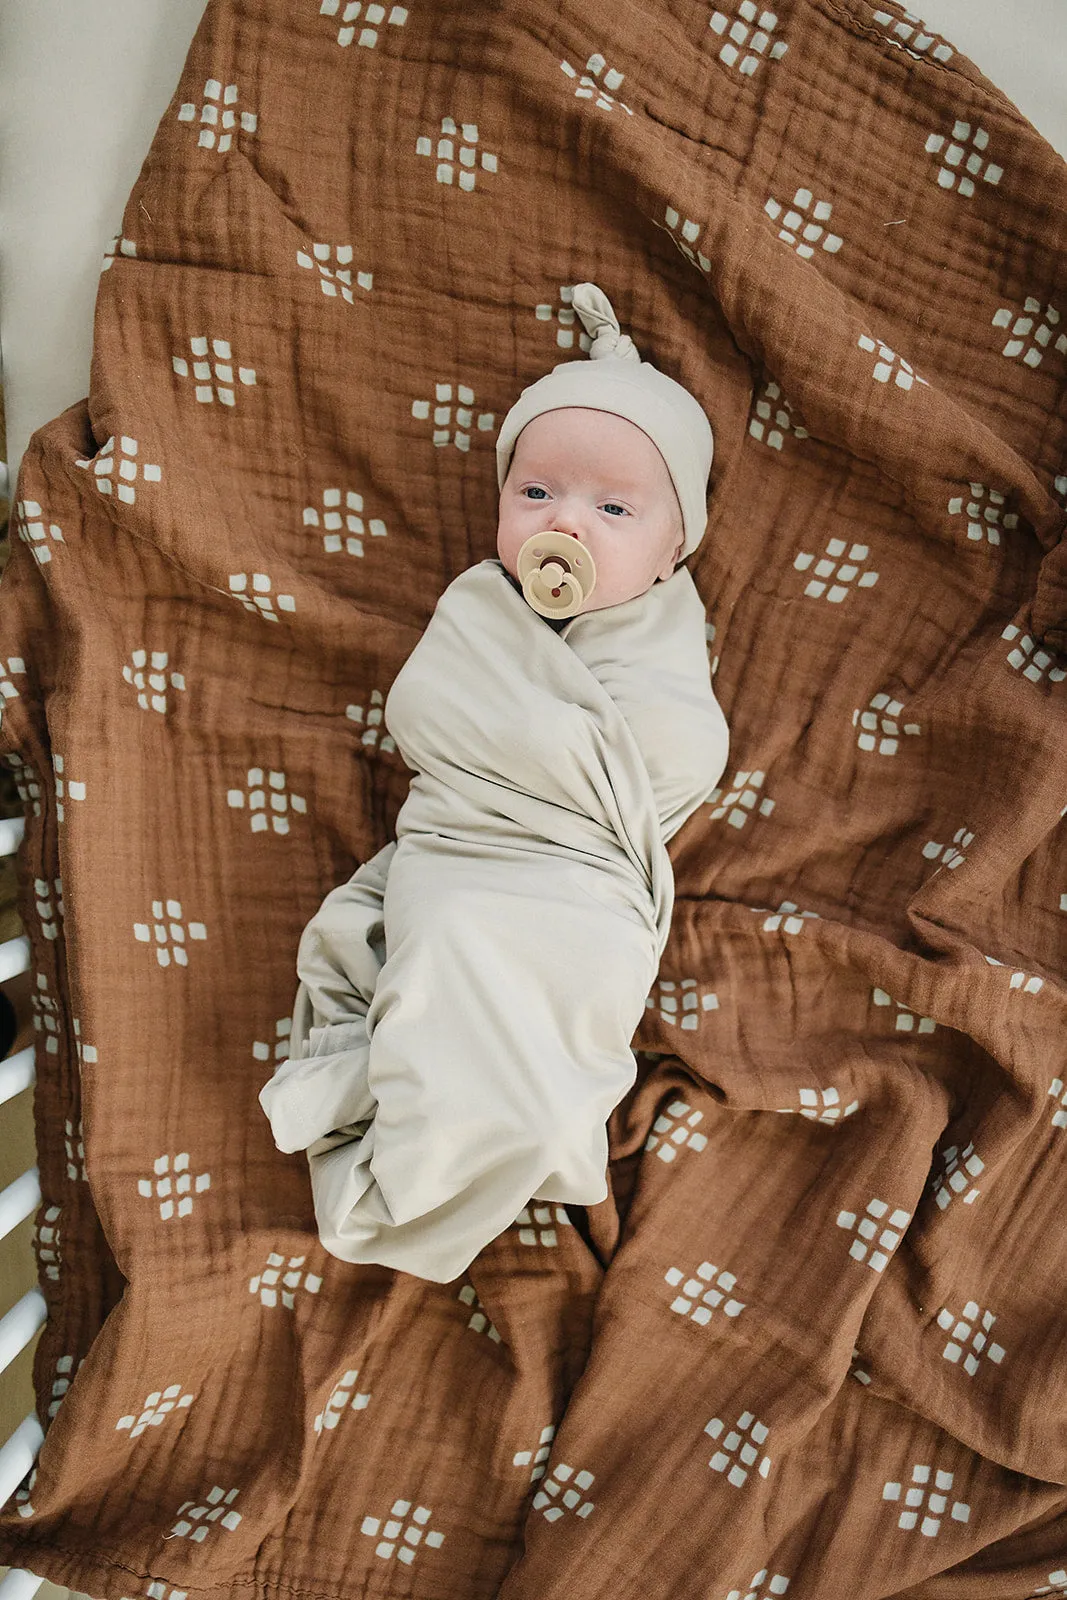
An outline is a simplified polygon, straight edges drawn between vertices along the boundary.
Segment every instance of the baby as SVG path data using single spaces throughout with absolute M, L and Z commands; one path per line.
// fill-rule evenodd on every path
M 319 1239 L 333 1255 L 450 1283 L 535 1200 L 589 1206 L 607 1198 L 607 1120 L 637 1077 L 632 1043 L 669 934 L 675 887 L 666 845 L 717 785 L 727 764 L 728 728 L 711 688 L 703 605 L 687 570 L 679 564 L 703 538 L 713 434 L 694 396 L 640 358 L 599 288 L 578 284 L 572 301 L 592 339 L 590 359 L 565 363 L 522 391 L 497 437 L 498 556 L 467 569 L 449 585 L 386 697 L 385 723 L 413 777 L 391 842 L 327 897 L 301 937 L 289 1056 L 259 1094 L 279 1150 L 307 1152 Z

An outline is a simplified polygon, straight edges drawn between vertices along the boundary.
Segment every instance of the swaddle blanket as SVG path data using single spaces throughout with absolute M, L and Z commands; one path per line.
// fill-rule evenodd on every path
M 668 936 L 675 889 L 666 844 L 720 781 L 728 755 L 727 725 L 711 687 L 703 605 L 686 567 L 628 603 L 576 616 L 557 634 L 531 609 L 494 558 L 454 579 L 388 694 L 384 723 L 415 775 L 391 842 L 326 901 L 301 938 L 291 1054 L 259 1094 L 280 1150 L 307 1149 L 319 1236 L 328 1250 L 347 1260 L 389 1265 L 441 1283 L 453 1280 L 532 1199 L 594 1205 L 608 1196 L 606 1119 L 634 1083 L 637 1068 L 631 1045 Z

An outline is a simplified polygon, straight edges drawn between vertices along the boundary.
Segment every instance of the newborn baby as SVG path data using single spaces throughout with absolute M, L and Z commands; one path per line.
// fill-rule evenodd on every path
M 712 431 L 695 398 L 639 357 L 599 288 L 578 284 L 572 301 L 593 341 L 589 360 L 564 363 L 526 389 L 506 416 L 497 441 L 498 555 L 464 571 L 449 585 L 387 696 L 384 721 L 413 777 L 391 841 L 326 898 L 300 939 L 290 1051 L 259 1095 L 279 1150 L 306 1150 L 319 1239 L 333 1255 L 451 1283 L 486 1246 L 522 1218 L 531 1200 L 589 1206 L 607 1198 L 607 1120 L 637 1077 L 632 1045 L 669 933 L 675 886 L 666 844 L 717 786 L 727 763 L 728 729 L 711 687 L 703 603 L 683 565 L 705 532 Z

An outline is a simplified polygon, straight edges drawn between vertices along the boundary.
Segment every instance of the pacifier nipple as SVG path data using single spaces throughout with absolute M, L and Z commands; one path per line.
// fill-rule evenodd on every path
M 517 569 L 524 597 L 533 609 L 543 616 L 555 619 L 575 615 L 596 586 L 596 569 L 591 553 L 578 539 L 554 529 L 531 537 L 519 548 Z

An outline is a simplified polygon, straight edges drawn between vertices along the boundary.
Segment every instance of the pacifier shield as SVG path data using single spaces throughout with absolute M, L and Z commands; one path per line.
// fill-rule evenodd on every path
M 524 597 L 537 614 L 554 619 L 575 615 L 596 586 L 596 569 L 591 553 L 578 539 L 554 529 L 530 537 L 521 547 L 517 559 L 517 570 Z

